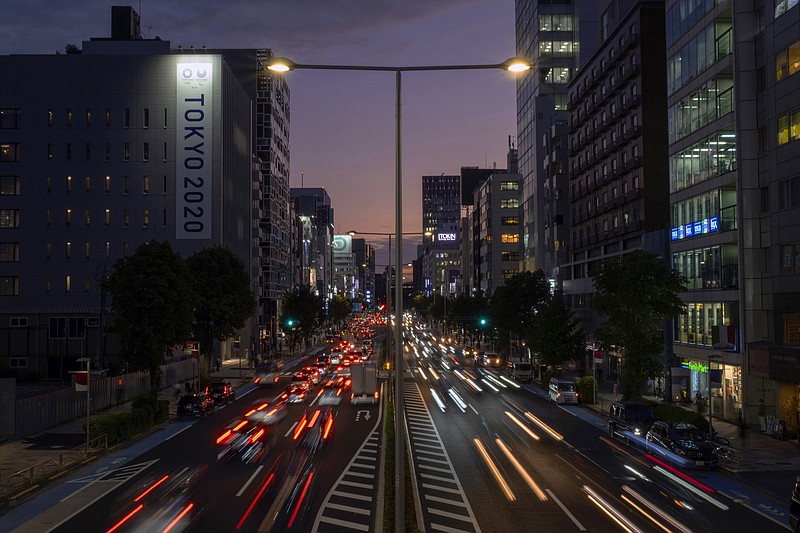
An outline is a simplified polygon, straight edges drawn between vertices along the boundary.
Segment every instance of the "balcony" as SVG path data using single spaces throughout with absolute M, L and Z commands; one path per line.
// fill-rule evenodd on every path
M 639 156 L 633 157 L 627 159 L 623 164 L 623 169 L 627 171 L 628 170 L 642 166 L 642 158 Z

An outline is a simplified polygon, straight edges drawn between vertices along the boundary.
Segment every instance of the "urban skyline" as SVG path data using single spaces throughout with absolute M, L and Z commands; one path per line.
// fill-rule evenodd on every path
M 425 2 L 371 2 L 368 10 L 360 3 L 348 0 L 315 4 L 313 11 L 295 2 L 271 2 L 264 6 L 247 2 L 193 4 L 190 12 L 176 1 L 132 5 L 140 13 L 143 38 L 161 38 L 187 53 L 207 48 L 266 48 L 298 62 L 322 64 L 409 65 L 497 63 L 514 55 L 514 3 L 500 0 L 450 0 L 433 4 Z M 394 188 L 394 80 L 392 75 L 367 72 L 321 72 L 297 71 L 288 76 L 292 111 L 290 137 L 291 162 L 289 187 L 326 187 L 336 210 L 336 232 L 394 232 L 394 196 L 385 192 Z M 409 73 L 403 90 L 404 149 L 404 232 L 421 232 L 421 176 L 428 174 L 457 174 L 461 166 L 503 167 L 509 135 L 516 135 L 514 75 L 500 71 Z M 110 3 L 83 0 L 75 4 L 41 7 L 20 5 L 0 20 L 1 54 L 63 54 L 65 45 L 109 35 Z M 380 263 L 388 262 L 385 239 L 372 239 Z M 415 256 L 419 237 L 406 240 L 404 257 Z M 30 32 L 34 26 L 48 31 Z

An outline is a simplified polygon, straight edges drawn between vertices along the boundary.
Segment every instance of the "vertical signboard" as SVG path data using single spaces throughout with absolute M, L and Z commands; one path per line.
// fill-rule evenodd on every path
M 176 239 L 211 239 L 212 207 L 212 136 L 213 126 L 212 63 L 208 61 L 177 62 L 176 80 L 177 84 L 176 121 Z

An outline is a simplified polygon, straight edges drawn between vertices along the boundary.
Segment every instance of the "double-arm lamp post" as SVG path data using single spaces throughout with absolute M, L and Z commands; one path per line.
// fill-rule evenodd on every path
M 501 63 L 468 65 L 388 66 L 327 65 L 299 64 L 285 58 L 271 58 L 267 65 L 268 69 L 275 72 L 284 72 L 295 69 L 394 72 L 396 81 L 395 159 L 396 217 L 395 239 L 396 251 L 396 265 L 402 265 L 402 131 L 401 78 L 403 72 L 424 71 L 476 70 L 497 69 L 513 72 L 522 72 L 530 69 L 530 62 L 520 58 L 511 58 Z M 398 282 L 395 287 L 395 305 L 396 309 L 395 332 L 395 388 L 396 392 L 395 417 L 395 531 L 401 533 L 405 531 L 405 448 L 402 361 L 403 363 L 402 340 L 402 283 Z

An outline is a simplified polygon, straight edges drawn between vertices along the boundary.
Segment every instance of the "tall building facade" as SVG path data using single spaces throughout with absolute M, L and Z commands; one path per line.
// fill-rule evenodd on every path
M 253 191 L 260 171 L 253 169 L 251 139 L 234 133 L 251 129 L 251 101 L 243 83 L 220 53 L 184 54 L 171 50 L 169 41 L 140 39 L 136 14 L 127 7 L 120 26 L 112 29 L 113 38 L 84 41 L 81 54 L 0 56 L 0 67 L 6 80 L 0 85 L 0 152 L 0 229 L 3 254 L 0 269 L 3 305 L 0 314 L 0 363 L 22 377 L 65 378 L 80 356 L 92 357 L 98 367 L 113 366 L 119 349 L 113 336 L 105 334 L 113 319 L 110 300 L 99 286 L 115 260 L 133 254 L 138 246 L 151 240 L 168 241 L 184 258 L 207 246 L 220 245 L 229 249 L 247 265 L 253 265 Z
M 564 154 L 560 155 L 561 169 L 557 168 L 556 161 L 550 161 L 553 151 L 553 141 L 562 146 L 567 146 L 566 130 L 563 126 L 569 122 L 567 87 L 579 67 L 593 52 L 599 40 L 599 31 L 597 3 L 593 0 L 567 0 L 554 2 L 549 0 L 516 0 L 516 43 L 517 55 L 530 59 L 535 66 L 529 72 L 517 78 L 517 118 L 519 169 L 522 176 L 522 269 L 530 271 L 541 269 L 550 278 L 558 278 L 558 252 L 563 245 L 567 206 L 565 202 L 568 176 L 563 172 Z M 554 141 L 552 131 L 554 126 L 558 127 L 556 134 L 561 136 Z M 560 190 L 561 196 L 556 197 L 556 190 Z
M 635 250 L 644 249 L 667 259 L 668 190 L 667 177 L 665 86 L 664 2 L 638 2 L 618 19 L 609 21 L 601 30 L 602 43 L 569 84 L 570 115 L 568 188 L 570 232 L 566 262 L 561 269 L 564 300 L 576 311 L 585 331 L 591 335 L 598 326 L 598 318 L 592 308 L 593 274 L 600 261 Z M 616 373 L 619 362 L 611 358 L 609 372 Z M 643 33 L 648 35 L 647 42 L 640 38 Z M 609 18 L 604 11 L 600 20 Z
M 308 273 L 303 277 L 304 283 L 308 283 L 320 298 L 330 299 L 332 295 L 333 263 L 332 247 L 334 232 L 334 210 L 331 206 L 331 200 L 326 188 L 291 188 L 290 194 L 295 213 L 310 226 L 311 230 L 307 242 L 302 243 L 303 249 L 300 253 L 307 257 L 303 267 L 308 269 Z M 292 252 L 296 255 L 299 251 Z
M 678 385 L 710 393 L 713 413 L 737 421 L 742 415 L 747 423 L 755 425 L 761 412 L 785 418 L 784 406 L 798 396 L 800 383 L 800 249 L 797 238 L 800 215 L 800 181 L 792 163 L 800 154 L 800 115 L 794 95 L 800 86 L 800 13 L 797 3 L 689 2 L 667 1 L 667 40 L 671 231 L 672 265 L 689 279 L 689 290 L 682 296 L 688 308 L 675 322 L 673 344 Z
M 423 237 L 424 252 L 423 267 L 423 275 L 427 294 L 434 292 L 443 296 L 455 293 L 455 284 L 460 276 L 459 232 L 462 198 L 461 175 L 426 175 L 422 177 L 422 222 L 423 232 L 431 234 Z

